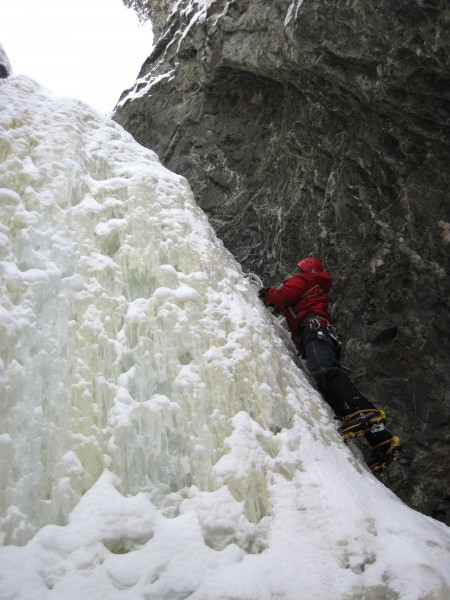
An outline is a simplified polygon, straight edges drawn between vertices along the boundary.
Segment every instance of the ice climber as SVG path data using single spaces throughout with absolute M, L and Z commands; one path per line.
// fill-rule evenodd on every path
M 294 274 L 278 288 L 264 287 L 260 288 L 259 295 L 263 302 L 285 317 L 294 342 L 300 354 L 306 361 L 310 372 L 323 396 L 343 424 L 338 430 L 345 442 L 363 435 L 371 448 L 368 464 L 374 474 L 382 472 L 398 455 L 401 448 L 398 437 L 392 435 L 386 428 L 386 416 L 384 411 L 377 408 L 366 398 L 360 392 L 343 371 L 339 363 L 340 347 L 340 340 L 330 318 L 328 294 L 332 286 L 331 277 L 317 258 L 310 257 L 301 259 Z

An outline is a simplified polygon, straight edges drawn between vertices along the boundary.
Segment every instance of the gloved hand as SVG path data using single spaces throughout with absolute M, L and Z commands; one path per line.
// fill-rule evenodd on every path
M 258 294 L 259 298 L 264 299 L 264 298 L 267 293 L 269 289 L 269 287 L 263 287 L 259 289 Z

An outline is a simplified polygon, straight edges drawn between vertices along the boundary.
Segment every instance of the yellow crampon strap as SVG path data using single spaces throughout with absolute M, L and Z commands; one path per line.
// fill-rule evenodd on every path
M 373 417 L 379 420 L 386 420 L 386 412 L 380 409 L 361 409 L 343 417 L 344 421 L 349 421 L 358 415 L 364 416 L 360 414 L 362 413 L 366 413 L 373 412 L 379 413 L 377 417 Z
M 390 444 L 385 457 L 378 462 L 375 462 L 370 468 L 373 473 L 377 473 L 383 471 L 391 462 L 397 458 L 399 452 L 395 452 L 398 447 L 399 450 L 401 446 L 399 438 L 396 436 L 391 437 L 393 438 L 388 439 L 373 447 L 372 452 L 379 448 L 388 444 Z

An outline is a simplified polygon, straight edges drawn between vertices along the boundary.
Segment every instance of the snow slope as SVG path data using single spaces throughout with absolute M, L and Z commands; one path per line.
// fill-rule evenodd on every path
M 357 452 L 344 446 L 336 432 L 333 416 L 294 361 L 288 339 L 264 309 L 236 263 L 215 236 L 184 179 L 162 168 L 155 154 L 137 144 L 126 132 L 79 101 L 57 97 L 23 75 L 0 82 L 0 427 L 0 521 L 3 545 L 0 549 L 0 600 L 78 599 L 213 600 L 446 599 L 450 597 L 450 529 L 410 509 L 370 474 Z

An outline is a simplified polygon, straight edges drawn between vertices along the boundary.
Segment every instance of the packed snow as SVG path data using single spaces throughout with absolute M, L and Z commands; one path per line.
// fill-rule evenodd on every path
M 164 169 L 153 152 L 138 145 L 122 128 L 77 100 L 58 97 L 23 75 L 0 82 L 0 403 L 0 499 L 1 505 L 0 600 L 90 599 L 213 600 L 448 599 L 450 595 L 450 528 L 409 508 L 368 471 L 357 449 L 345 446 L 339 438 L 333 416 L 306 376 L 284 331 L 258 300 L 256 291 L 214 233 L 183 178 Z

